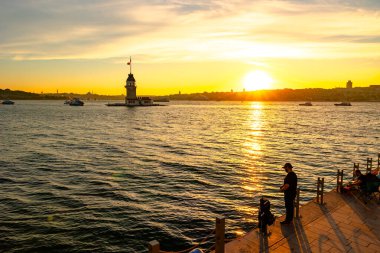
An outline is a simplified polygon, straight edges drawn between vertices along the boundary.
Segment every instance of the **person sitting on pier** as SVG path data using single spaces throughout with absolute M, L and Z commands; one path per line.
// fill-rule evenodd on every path
M 380 181 L 377 177 L 377 176 L 371 173 L 364 175 L 359 171 L 361 170 L 357 170 L 355 171 L 356 179 L 351 185 L 352 186 L 358 186 L 360 193 L 364 200 L 364 203 L 367 203 L 367 201 L 373 198 L 373 194 L 380 191 Z
M 352 183 L 352 185 L 356 185 L 358 186 L 360 190 L 365 190 L 367 181 L 367 176 L 362 174 L 360 170 L 358 169 L 356 170 L 355 171 L 356 180 Z
M 366 175 L 366 191 L 369 195 L 376 192 L 379 192 L 380 182 L 380 178 L 375 174 L 371 172 Z
M 289 163 L 284 163 L 286 164 L 282 167 L 287 173 L 287 175 L 284 180 L 284 184 L 280 187 L 280 190 L 284 192 L 284 196 L 286 212 L 286 219 L 283 221 L 279 223 L 283 224 L 291 224 L 293 220 L 294 214 L 294 202 L 297 192 L 297 175 L 292 171 L 293 166 Z
M 267 226 L 268 226 L 272 225 L 275 221 L 276 217 L 271 213 L 270 208 L 270 201 L 264 198 L 260 198 L 260 203 L 258 215 L 258 225 L 261 233 L 267 234 Z

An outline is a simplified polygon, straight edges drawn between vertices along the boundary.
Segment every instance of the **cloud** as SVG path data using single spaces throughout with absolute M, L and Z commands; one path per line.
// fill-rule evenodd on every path
M 325 38 L 326 41 L 342 41 L 346 42 L 363 43 L 380 43 L 380 35 L 378 36 L 376 35 L 372 36 L 368 36 L 348 35 L 344 35 L 340 34 L 338 35 L 330 36 Z
M 112 1 L 112 4 L 107 1 L 80 1 L 79 4 L 75 1 L 44 1 L 28 1 L 24 4 L 19 1 L 14 2 L 6 1 L 0 3 L 0 31 L 4 35 L 0 37 L 0 45 L 1 49 L 17 55 L 21 52 L 29 52 L 32 54 L 39 54 L 43 57 L 47 55 L 62 57 L 80 54 L 84 52 L 90 52 L 123 38 L 135 38 L 156 29 L 155 27 L 163 25 L 163 19 L 157 19 L 153 22 L 149 22 L 148 18 L 142 19 L 141 17 L 149 15 L 149 13 L 141 13 L 138 15 L 133 11 L 142 7 L 138 6 L 128 6 L 122 1 Z
M 257 1 L 243 0 L 231 1 L 201 0 L 197 1 L 173 0 L 110 1 L 104 0 L 68 0 L 64 1 L 52 0 L 2 0 L 0 4 L 0 57 L 11 59 L 102 59 L 123 57 L 131 54 L 136 55 L 147 61 L 180 61 L 240 59 L 251 61 L 258 57 L 298 58 L 307 57 L 345 57 L 373 55 L 372 50 L 379 52 L 380 12 L 380 1 L 317 1 L 294 0 L 290 1 Z M 370 47 L 366 49 L 368 42 Z

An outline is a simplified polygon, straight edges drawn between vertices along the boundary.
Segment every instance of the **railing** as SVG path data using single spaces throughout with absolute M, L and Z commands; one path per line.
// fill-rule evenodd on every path
M 367 174 L 371 172 L 373 168 L 373 159 L 371 158 L 367 158 L 366 161 L 366 171 L 365 173 Z M 356 176 L 355 171 L 358 170 L 359 170 L 359 163 L 354 163 L 353 170 L 353 178 L 354 180 Z M 377 168 L 375 169 L 380 169 L 380 153 L 378 153 Z
M 358 170 L 359 170 L 359 163 L 354 163 L 353 170 L 353 174 L 352 178 L 353 180 L 356 176 L 355 171 Z
M 337 175 L 337 184 L 336 191 L 342 193 L 343 185 L 343 170 L 339 170 L 338 168 Z
M 324 194 L 324 178 L 322 178 L 318 177 L 317 186 L 317 203 L 322 204 L 324 204 L 323 200 Z
M 366 173 L 366 174 L 371 172 L 372 168 L 372 158 L 367 158 Z

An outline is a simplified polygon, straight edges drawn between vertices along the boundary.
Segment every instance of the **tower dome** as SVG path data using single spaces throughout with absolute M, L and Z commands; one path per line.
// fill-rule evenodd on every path
M 134 78 L 133 74 L 129 73 L 131 74 L 128 74 L 127 82 L 130 81 L 128 82 L 133 82 L 131 81 L 135 82 L 135 78 Z

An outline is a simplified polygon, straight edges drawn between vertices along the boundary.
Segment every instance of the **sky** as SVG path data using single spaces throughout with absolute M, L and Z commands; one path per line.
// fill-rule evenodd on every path
M 184 93 L 265 89 L 302 88 L 327 88 L 344 87 L 347 80 L 352 80 L 354 87 L 380 84 L 380 0 L 298 0 L 278 1 L 272 0 L 139 0 L 0 0 L 0 89 L 22 90 L 39 93 L 64 92 L 108 94 L 113 95 L 125 94 L 125 80 L 129 71 L 128 60 L 132 56 L 132 71 L 136 80 L 138 95 L 162 95 Z

